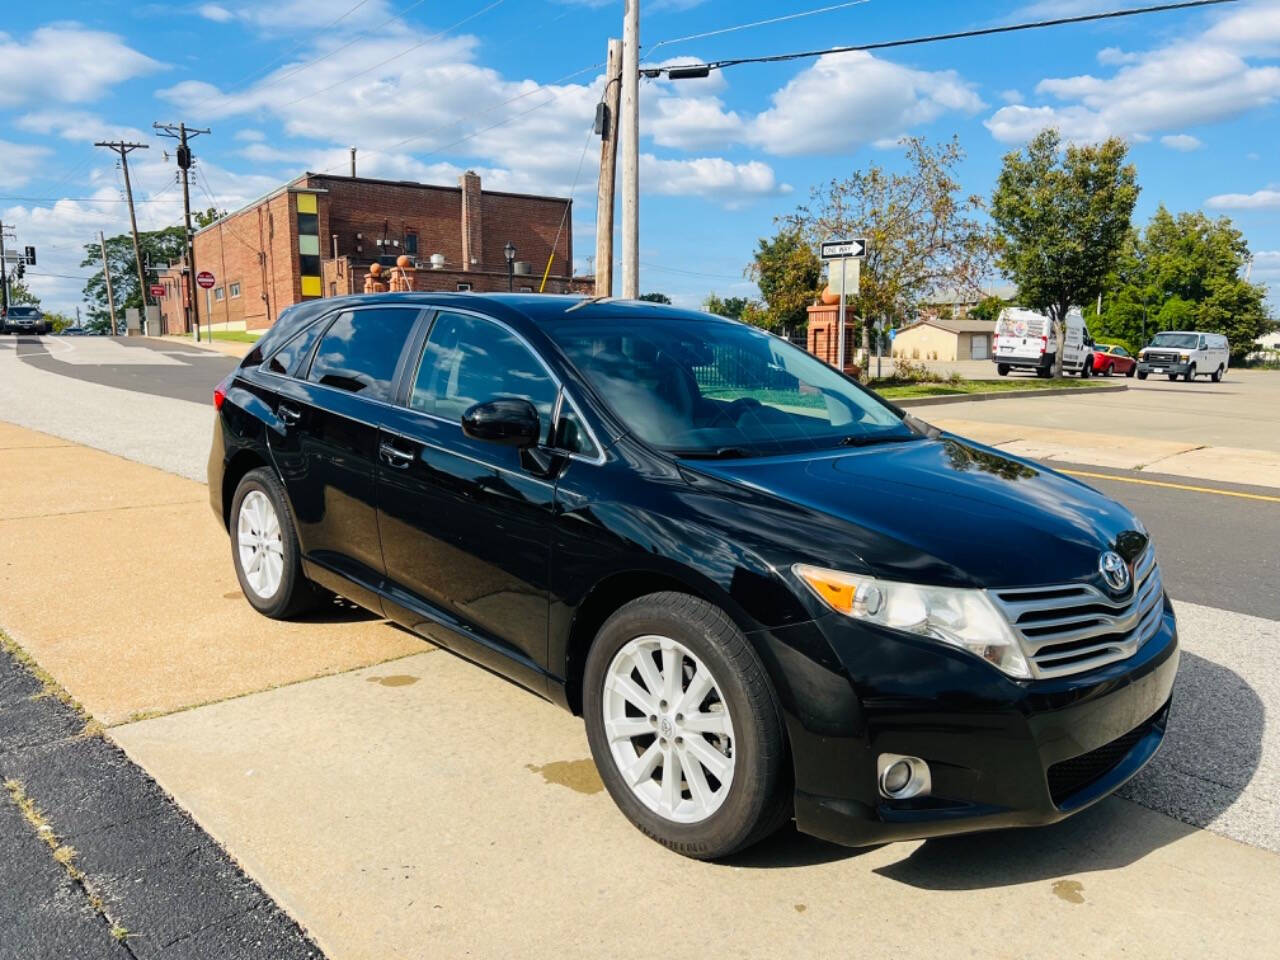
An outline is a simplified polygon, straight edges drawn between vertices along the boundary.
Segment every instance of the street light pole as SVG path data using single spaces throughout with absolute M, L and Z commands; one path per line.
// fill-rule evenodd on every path
M 622 139 L 622 298 L 635 299 L 639 294 L 638 272 L 639 268 L 639 218 L 638 150 L 639 122 L 638 118 L 639 0 L 626 0 L 622 52 L 621 122 L 618 131 Z
M 506 260 L 508 271 L 508 291 L 513 293 L 514 287 L 514 263 L 517 251 L 515 245 L 509 241 L 504 248 L 504 255 Z

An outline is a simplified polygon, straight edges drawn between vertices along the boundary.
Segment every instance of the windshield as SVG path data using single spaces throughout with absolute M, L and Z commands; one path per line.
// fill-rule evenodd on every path
M 1149 346 L 1185 349 L 1195 349 L 1199 341 L 1198 335 L 1191 333 L 1159 333 L 1153 339 Z
M 25 317 L 36 316 L 40 313 L 37 308 L 28 306 L 11 306 L 9 309 L 9 316 L 14 317 Z
M 544 328 L 628 428 L 646 442 L 679 456 L 754 456 L 916 438 L 895 413 L 806 352 L 746 324 L 715 318 L 680 318 L 657 315 L 640 321 L 630 318 L 556 322 Z

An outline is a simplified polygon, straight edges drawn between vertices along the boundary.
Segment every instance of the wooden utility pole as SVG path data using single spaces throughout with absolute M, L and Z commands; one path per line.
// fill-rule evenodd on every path
M 612 297 L 613 288 L 615 189 L 619 124 L 618 115 L 621 91 L 622 63 L 622 41 L 611 38 L 608 42 L 606 74 L 606 85 L 602 100 L 600 134 L 602 139 L 600 169 L 598 185 L 594 296 L 599 297 Z
M 620 133 L 625 137 L 622 161 L 622 297 L 635 300 L 639 295 L 639 235 L 638 218 L 639 212 L 638 153 L 639 123 L 638 110 L 639 0 L 626 0 L 624 25 L 622 59 L 622 95 Z
M 194 158 L 188 145 L 190 139 L 202 134 L 209 134 L 211 130 L 187 128 L 184 123 L 168 124 L 154 123 L 153 126 L 161 136 L 171 137 L 180 141 L 175 155 L 182 179 L 185 229 L 184 250 L 187 276 L 186 295 L 191 308 L 188 317 L 188 329 L 194 326 L 197 342 L 201 339 L 198 314 L 198 299 L 194 292 L 196 273 L 194 249 L 194 237 L 191 224 L 188 172 L 193 165 Z
M 99 233 L 100 245 L 109 310 L 112 336 L 117 336 L 117 323 L 114 305 L 111 277 L 103 233 L 100 229 Z
M 148 285 L 145 277 L 129 173 L 127 163 L 127 155 L 134 149 L 149 149 L 148 144 L 132 143 L 121 141 L 96 142 L 95 146 L 111 149 L 119 155 L 122 169 L 128 207 L 129 211 L 142 308 L 141 313 L 141 332 L 145 334 L 150 333 L 147 327 Z

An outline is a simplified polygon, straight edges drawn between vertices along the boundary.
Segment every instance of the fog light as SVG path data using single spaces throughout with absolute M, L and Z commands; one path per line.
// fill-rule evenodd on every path
M 900 800 L 929 794 L 931 787 L 931 780 L 928 765 L 922 760 L 916 757 L 887 754 L 880 754 L 878 761 L 878 784 L 881 795 L 890 799 Z

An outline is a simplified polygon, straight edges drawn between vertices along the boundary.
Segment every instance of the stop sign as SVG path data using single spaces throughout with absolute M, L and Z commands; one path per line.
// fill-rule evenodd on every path
M 214 274 L 208 271 L 202 271 L 197 274 L 196 279 L 197 285 L 204 289 L 209 289 L 213 287 L 216 281 Z

